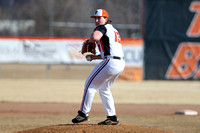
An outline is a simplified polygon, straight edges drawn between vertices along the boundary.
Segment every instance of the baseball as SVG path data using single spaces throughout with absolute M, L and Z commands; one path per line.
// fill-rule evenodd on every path
M 86 57 L 87 61 L 91 61 L 91 58 L 92 57 L 88 56 Z

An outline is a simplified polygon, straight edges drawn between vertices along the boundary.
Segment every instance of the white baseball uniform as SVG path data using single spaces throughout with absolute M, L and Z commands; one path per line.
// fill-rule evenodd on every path
M 96 30 L 100 31 L 103 35 L 99 42 L 98 43 L 98 47 L 100 51 L 103 61 L 98 64 L 93 70 L 90 74 L 85 83 L 84 93 L 80 110 L 81 111 L 86 114 L 90 111 L 92 104 L 93 99 L 96 91 L 99 90 L 100 96 L 105 110 L 107 114 L 107 116 L 112 116 L 116 115 L 116 114 L 113 97 L 111 91 L 110 92 L 110 87 L 124 69 L 125 67 L 125 62 L 123 58 L 124 56 L 121 43 L 121 39 L 119 34 L 117 30 L 110 24 L 104 24 L 106 25 L 101 25 L 96 27 L 94 31 Z

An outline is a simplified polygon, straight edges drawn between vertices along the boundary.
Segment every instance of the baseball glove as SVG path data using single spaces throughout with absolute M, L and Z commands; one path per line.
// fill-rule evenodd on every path
M 83 42 L 82 48 L 80 52 L 83 54 L 90 53 L 91 55 L 91 53 L 95 55 L 96 53 L 96 49 L 95 51 L 96 47 L 96 44 L 94 43 L 90 43 L 89 40 L 87 40 Z

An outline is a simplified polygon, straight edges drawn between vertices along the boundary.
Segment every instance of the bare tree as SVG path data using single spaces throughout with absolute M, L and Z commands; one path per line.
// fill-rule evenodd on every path
M 3 20 L 7 19 L 12 20 L 35 20 L 35 26 L 28 29 L 24 30 L 18 32 L 18 36 L 49 36 L 49 20 L 51 16 L 51 7 L 53 7 L 53 17 L 53 21 L 60 22 L 94 23 L 90 17 L 94 12 L 98 8 L 102 8 L 108 11 L 110 17 L 114 24 L 118 23 L 119 24 L 139 24 L 140 22 L 139 17 L 140 19 L 140 9 L 139 4 L 140 0 L 54 0 L 53 6 L 51 4 L 52 0 L 4 0 L 5 2 L 7 1 L 7 7 L 5 7 L 5 4 L 0 5 L 0 19 Z M 89 37 L 91 32 L 94 28 L 81 28 L 59 27 L 52 27 L 54 36 L 61 37 Z M 132 37 L 132 35 L 141 31 L 130 29 L 120 29 L 120 34 L 124 37 Z M 6 36 L 13 35 L 8 31 L 0 31 L 0 35 L 8 35 Z

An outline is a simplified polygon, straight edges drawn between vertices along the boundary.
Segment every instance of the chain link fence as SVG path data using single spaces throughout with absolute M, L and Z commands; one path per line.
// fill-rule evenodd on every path
M 142 0 L 0 0 L 0 36 L 38 36 L 71 37 L 89 37 L 91 33 L 95 27 L 94 22 L 90 17 L 96 9 L 101 8 L 105 9 L 109 14 L 114 26 L 118 29 L 120 33 L 122 38 L 141 38 L 141 24 Z

